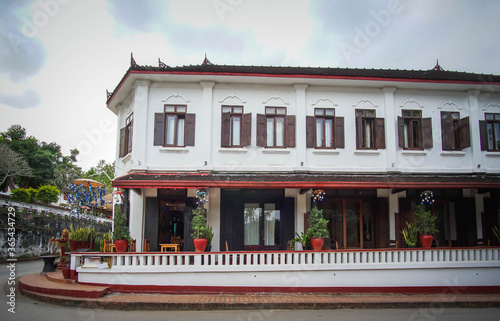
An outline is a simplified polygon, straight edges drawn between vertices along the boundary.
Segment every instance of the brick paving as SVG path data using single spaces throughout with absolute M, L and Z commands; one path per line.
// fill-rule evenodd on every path
M 282 293 L 250 294 L 148 294 L 112 293 L 105 287 L 82 285 L 53 281 L 62 278 L 59 271 L 50 273 L 48 277 L 37 274 L 27 275 L 20 277 L 19 281 L 23 294 L 41 301 L 68 306 L 95 308 L 130 310 L 229 310 L 252 309 L 327 309 L 350 308 L 433 308 L 456 307 L 500 307 L 500 294 L 457 294 L 453 293 L 443 294 L 333 294 L 295 294 Z

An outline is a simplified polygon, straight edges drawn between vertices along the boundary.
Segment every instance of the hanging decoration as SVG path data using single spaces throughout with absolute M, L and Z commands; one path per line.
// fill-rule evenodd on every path
M 429 190 L 424 190 L 420 195 L 421 199 L 421 203 L 422 205 L 426 203 L 431 204 L 432 204 L 435 202 L 433 194 L 433 192 Z
M 208 203 L 208 194 L 206 190 L 207 189 L 198 189 L 196 193 L 197 195 L 198 200 L 197 204 L 199 204 L 203 205 L 207 203 Z
M 104 206 L 105 202 L 103 198 L 106 193 L 105 188 L 103 184 L 94 180 L 88 179 L 80 179 L 72 181 L 70 185 L 70 194 L 68 197 L 68 202 L 73 209 L 79 219 L 80 214 L 80 210 L 86 208 L 91 209 Z
M 324 190 L 314 190 L 313 193 L 313 202 L 320 201 L 320 202 L 323 201 L 325 194 Z

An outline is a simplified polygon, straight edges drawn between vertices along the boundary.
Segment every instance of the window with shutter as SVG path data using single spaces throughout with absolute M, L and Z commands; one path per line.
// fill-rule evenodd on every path
M 246 144 L 248 140 L 247 134 L 249 123 L 251 127 L 251 117 L 249 121 L 248 116 L 244 117 L 243 112 L 243 106 L 222 106 L 222 129 L 221 133 L 222 137 L 221 143 L 222 147 L 240 147 L 250 145 Z M 245 138 L 245 141 L 242 140 Z
M 123 157 L 132 152 L 132 148 L 133 128 L 133 113 L 126 118 L 125 125 L 125 127 L 121 128 L 120 131 L 120 138 L 119 157 Z
M 119 152 L 119 156 L 120 158 L 125 156 L 126 136 L 126 129 L 125 127 L 120 129 L 120 139 Z
M 257 146 L 271 148 L 278 148 L 295 147 L 295 116 L 290 115 L 286 115 L 286 107 L 265 107 L 265 114 L 257 114 Z
M 441 112 L 441 119 L 442 141 L 442 149 L 450 151 L 457 150 L 462 150 L 471 146 L 470 142 L 470 138 L 469 117 L 467 117 L 460 119 L 460 115 L 459 112 Z
M 385 148 L 385 133 L 384 120 L 375 118 L 376 114 L 375 110 L 356 110 L 356 141 L 357 149 L 372 149 Z
M 315 130 L 315 117 L 313 116 L 306 116 L 306 147 L 309 148 L 314 148 L 315 146 L 316 133 Z
M 164 105 L 164 113 L 155 113 L 154 130 L 154 145 L 157 146 L 181 147 L 188 146 L 194 146 L 195 142 L 195 114 L 187 114 L 187 106 L 183 105 Z
M 462 149 L 471 147 L 470 134 L 469 116 L 461 119 L 458 122 L 458 128 L 459 144 L 461 151 Z
M 421 150 L 425 148 L 433 148 L 432 126 L 432 122 L 431 118 L 422 118 L 422 112 L 419 110 L 402 110 L 402 117 L 398 117 L 398 138 L 399 146 L 405 149 L 412 150 Z

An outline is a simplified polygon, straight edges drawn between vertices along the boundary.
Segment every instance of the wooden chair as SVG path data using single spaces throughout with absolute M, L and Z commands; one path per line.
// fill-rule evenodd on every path
M 131 252 L 136 252 L 136 240 L 134 239 L 130 241 L 128 247 L 128 251 Z
M 150 243 L 149 239 L 145 239 L 144 242 L 144 252 L 150 252 Z
M 180 236 L 172 236 L 171 239 L 171 244 L 177 244 L 178 246 L 179 251 L 183 250 L 182 249 L 183 241 Z
M 114 244 L 110 242 L 112 241 L 110 241 L 105 239 L 103 239 L 103 252 L 113 252 L 114 246 Z

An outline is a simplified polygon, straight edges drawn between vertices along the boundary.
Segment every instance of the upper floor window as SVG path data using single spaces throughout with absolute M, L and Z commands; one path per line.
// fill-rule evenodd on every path
M 286 114 L 286 107 L 265 107 L 265 114 L 257 114 L 257 146 L 273 148 L 278 148 L 295 147 L 295 116 Z
M 470 141 L 469 116 L 460 120 L 460 112 L 441 112 L 442 149 L 446 151 L 462 150 L 463 149 L 471 146 Z
M 335 116 L 335 109 L 331 108 L 315 108 L 314 112 L 315 116 L 306 116 L 306 146 L 309 148 L 324 148 L 328 149 L 339 148 L 344 148 L 344 118 Z
M 376 114 L 375 110 L 356 110 L 356 141 L 357 149 L 385 149 L 385 123 L 383 118 L 376 118 Z
M 480 121 L 480 130 L 481 146 L 481 150 L 494 151 L 500 151 L 500 113 L 485 113 L 485 121 Z
M 243 114 L 243 106 L 222 106 L 222 119 L 221 142 L 221 147 L 241 147 L 251 145 L 251 113 Z
M 195 114 L 187 114 L 187 106 L 183 105 L 164 105 L 164 113 L 156 113 L 155 116 L 154 141 L 154 145 L 174 147 L 194 146 L 195 130 Z
M 432 129 L 432 123 L 431 118 L 422 118 L 422 112 L 419 110 L 402 110 L 402 117 L 398 117 L 398 129 L 399 147 L 410 150 L 421 150 L 425 148 L 433 148 Z
M 133 113 L 126 118 L 125 127 L 121 128 L 120 133 L 120 146 L 119 157 L 122 157 L 132 152 L 132 148 L 133 126 Z

